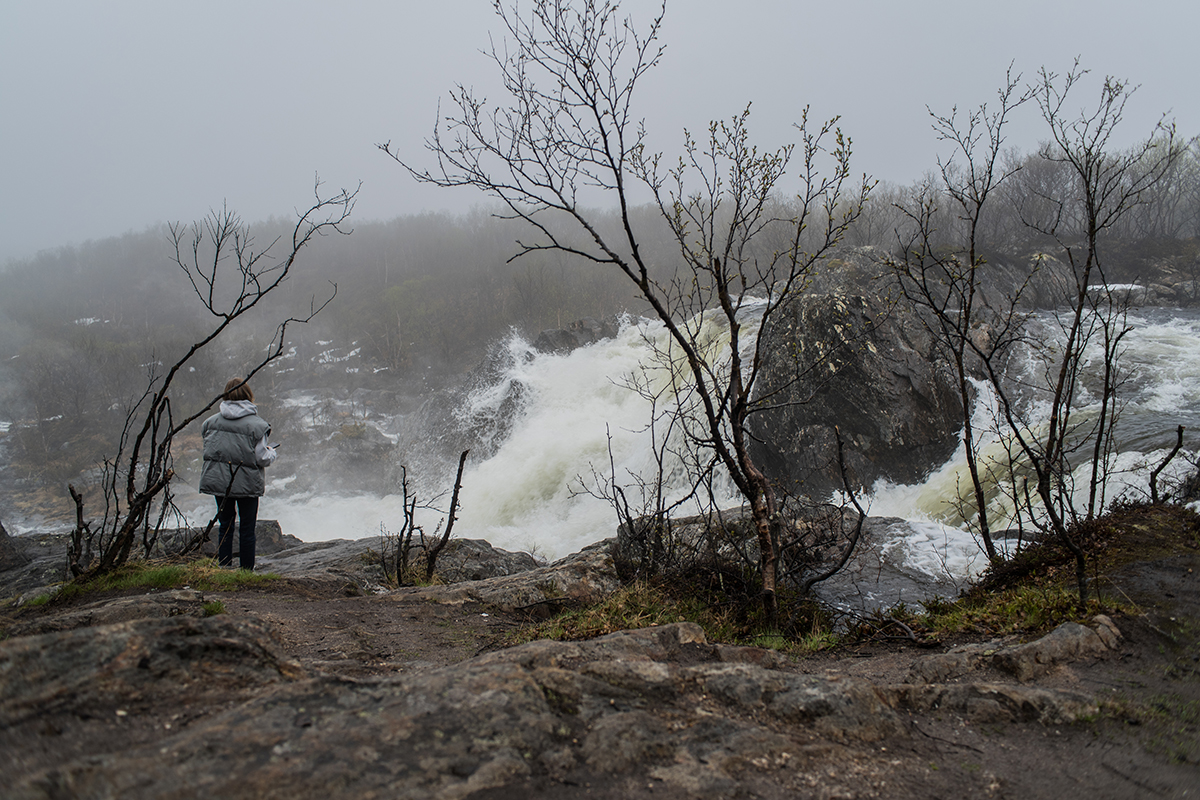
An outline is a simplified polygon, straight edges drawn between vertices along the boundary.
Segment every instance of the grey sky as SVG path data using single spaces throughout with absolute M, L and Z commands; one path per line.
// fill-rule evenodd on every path
M 334 189 L 364 182 L 356 217 L 377 220 L 427 209 L 466 209 L 483 197 L 419 186 L 373 146 L 384 140 L 420 163 L 422 140 L 432 127 L 437 101 L 456 82 L 488 88 L 494 74 L 481 52 L 496 26 L 490 0 L 315 2 L 308 0 L 108 0 L 104 2 L 0 1 L 0 263 L 51 247 L 140 230 L 158 222 L 196 219 L 224 201 L 250 221 L 291 213 L 310 198 L 315 173 Z M 837 114 L 855 143 L 856 168 L 885 180 L 908 183 L 933 165 L 937 150 L 925 110 L 972 106 L 992 99 L 1010 61 L 1029 77 L 1042 65 L 1062 73 L 1078 54 L 1097 79 L 1109 73 L 1142 85 L 1127 111 L 1123 145 L 1147 134 L 1162 112 L 1170 112 L 1185 136 L 1199 134 L 1200 6 L 1193 0 L 1016 0 L 1005 3 L 956 0 L 802 2 L 779 0 L 672 0 L 663 35 L 668 54 L 643 95 L 645 117 L 659 147 L 677 146 L 682 128 L 701 129 L 709 119 L 729 117 L 753 100 L 752 126 L 761 145 L 781 144 L 806 103 L 820 119 Z M 1043 134 L 1033 114 L 1027 112 L 1009 142 L 1029 150 Z M 625 8 L 643 20 L 655 3 L 633 0 Z M 1097 98 L 1097 81 L 1090 81 L 1077 98 L 1079 107 Z

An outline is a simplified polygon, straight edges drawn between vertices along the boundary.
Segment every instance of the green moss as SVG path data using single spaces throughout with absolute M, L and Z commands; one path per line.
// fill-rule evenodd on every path
M 91 580 L 68 583 L 52 598 L 52 602 L 64 602 L 71 599 L 98 593 L 128 591 L 134 589 L 171 589 L 187 587 L 204 591 L 230 591 L 267 584 L 280 578 L 278 574 L 253 572 L 248 570 L 229 570 L 221 568 L 211 559 L 192 562 L 168 564 L 141 561 L 131 562 L 112 572 Z

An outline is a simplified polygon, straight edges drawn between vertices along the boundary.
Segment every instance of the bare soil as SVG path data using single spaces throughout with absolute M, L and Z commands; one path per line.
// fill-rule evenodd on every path
M 403 592 L 385 596 L 346 596 L 344 585 L 326 581 L 286 578 L 258 589 L 210 594 L 224 603 L 225 613 L 253 615 L 271 624 L 284 653 L 311 671 L 353 677 L 387 675 L 453 664 L 503 645 L 504 636 L 520 623 L 514 616 L 475 604 L 443 605 L 416 598 L 405 599 Z

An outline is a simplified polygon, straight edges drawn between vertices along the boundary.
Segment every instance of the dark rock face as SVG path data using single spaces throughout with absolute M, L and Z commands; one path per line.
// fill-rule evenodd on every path
M 751 426 L 755 439 L 754 458 L 789 493 L 821 497 L 842 486 L 836 458 L 835 424 L 842 431 L 851 479 L 856 486 L 869 486 L 880 476 L 902 483 L 919 480 L 953 452 L 964 409 L 948 367 L 935 359 L 934 342 L 917 318 L 900 310 L 889 311 L 881 300 L 862 296 L 833 294 L 820 296 L 802 295 L 778 311 L 765 335 L 764 362 L 757 396 L 769 398 L 770 409 L 753 416 Z
M 0 524 L 0 572 L 18 568 L 27 565 L 30 560 L 14 543 L 2 524 Z
M 605 339 L 614 338 L 618 332 L 618 326 L 614 320 L 609 319 L 598 321 L 589 317 L 575 322 L 564 329 L 552 329 L 543 331 L 533 343 L 533 347 L 540 352 L 551 353 L 564 353 Z
M 1070 269 L 1051 252 L 1023 252 L 1019 254 L 990 253 L 978 274 L 979 302 L 997 309 L 1007 308 L 1009 299 L 1019 291 L 1018 307 L 1025 310 L 1052 309 L 1061 305 L 1074 292 Z M 883 292 L 895 291 L 895 279 L 888 264 L 889 254 L 883 249 L 869 246 L 844 250 L 826 263 L 826 268 L 806 287 L 809 295 L 839 294 L 868 294 L 876 288 Z

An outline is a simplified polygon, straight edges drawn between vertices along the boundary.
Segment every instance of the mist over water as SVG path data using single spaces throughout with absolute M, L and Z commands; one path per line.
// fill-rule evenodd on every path
M 529 550 L 553 560 L 615 533 L 617 521 L 610 505 L 580 491 L 596 471 L 609 475 L 611 457 L 618 479 L 628 483 L 628 473 L 653 475 L 649 433 L 650 403 L 621 383 L 650 353 L 643 337 L 658 335 L 655 325 L 625 324 L 618 337 L 564 354 L 540 354 L 518 335 L 506 340 L 507 365 L 494 382 L 476 389 L 462 404 L 460 421 L 478 427 L 494 415 L 515 384 L 522 388 L 504 434 L 486 448 L 492 455 L 479 462 L 468 460 L 454 536 L 485 539 L 500 548 Z M 1111 501 L 1123 490 L 1147 493 L 1146 474 L 1170 451 L 1179 423 L 1194 431 L 1200 424 L 1200 312 L 1151 309 L 1130 317 L 1134 330 L 1126 337 L 1127 403 L 1117 427 L 1117 472 L 1107 494 Z M 877 484 L 865 499 L 871 516 L 901 517 L 909 522 L 883 549 L 903 554 L 904 567 L 937 576 L 963 579 L 983 568 L 986 560 L 958 514 L 954 496 L 969 483 L 961 449 L 918 485 Z M 260 516 L 279 519 L 284 530 L 305 540 L 378 536 L 381 522 L 395 531 L 403 518 L 399 496 L 286 495 L 286 487 L 270 487 Z M 982 430 L 990 414 L 990 397 L 985 390 L 976 406 L 976 418 Z M 430 514 L 420 520 L 431 534 L 440 515 Z M 1174 474 L 1181 474 L 1189 467 L 1181 452 L 1174 464 Z M 440 488 L 449 489 L 453 476 L 449 470 Z M 739 503 L 732 494 L 723 499 L 728 506 Z M 1002 511 L 1003 497 L 998 494 L 996 512 Z M 1088 413 L 1086 393 L 1080 414 Z

